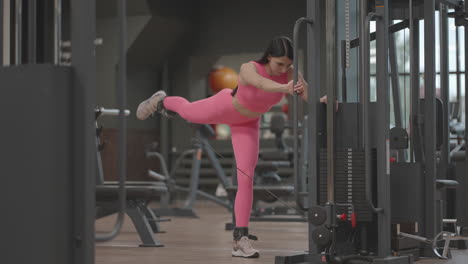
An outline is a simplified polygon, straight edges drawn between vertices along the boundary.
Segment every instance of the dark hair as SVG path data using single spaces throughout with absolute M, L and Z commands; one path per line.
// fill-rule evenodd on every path
M 293 52 L 292 43 L 290 39 L 284 36 L 279 36 L 272 39 L 269 44 L 263 55 L 260 59 L 256 61 L 257 63 L 264 64 L 268 63 L 268 56 L 277 57 L 287 56 L 289 59 L 293 60 L 294 53 Z

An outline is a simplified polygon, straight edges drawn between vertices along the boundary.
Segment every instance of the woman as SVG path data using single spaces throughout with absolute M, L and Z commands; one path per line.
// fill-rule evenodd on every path
M 146 119 L 156 111 L 167 117 L 175 112 L 188 121 L 193 123 L 212 124 L 228 124 L 231 129 L 231 139 L 237 166 L 237 175 L 238 187 L 236 195 L 234 209 L 236 224 L 233 234 L 234 239 L 232 256 L 250 258 L 259 257 L 259 252 L 251 246 L 250 239 L 256 239 L 248 233 L 249 220 L 253 201 L 253 177 L 259 154 L 259 135 L 260 117 L 281 100 L 285 93 L 293 94 L 295 92 L 306 100 L 308 86 L 301 74 L 297 83 L 293 88 L 293 71 L 292 67 L 293 57 L 293 49 L 290 39 L 283 37 L 277 37 L 271 40 L 263 56 L 258 61 L 252 61 L 242 64 L 238 79 L 238 86 L 234 91 L 230 89 L 224 89 L 209 98 L 193 102 L 189 102 L 182 97 L 166 96 L 165 91 L 159 91 L 139 105 L 137 112 L 137 117 L 142 120 Z M 320 102 L 326 102 L 326 97 L 321 97 Z

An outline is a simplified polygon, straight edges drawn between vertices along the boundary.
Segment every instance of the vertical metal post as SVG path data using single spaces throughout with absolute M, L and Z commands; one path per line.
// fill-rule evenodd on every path
M 4 48 L 5 44 L 4 34 L 4 24 L 5 26 L 4 15 L 5 10 L 4 7 L 4 0 L 0 0 L 0 67 L 4 65 Z M 10 0 L 6 0 L 8 1 Z
M 169 143 L 171 140 L 169 129 L 169 122 L 167 118 L 160 118 L 160 138 L 166 140 L 159 140 L 160 143 L 161 141 L 161 153 L 166 161 L 169 161 Z M 163 90 L 164 90 L 169 94 L 170 94 L 169 87 L 170 87 L 169 82 L 169 64 L 170 63 L 166 62 L 163 67 L 161 78 L 162 78 L 161 82 Z
M 7 66 L 6 65 L 11 65 L 11 26 L 10 22 L 11 16 L 11 0 L 2 0 L 2 5 L 3 9 L 2 14 L 3 17 L 1 21 L 2 21 L 2 54 L 2 58 L 1 65 Z
M 22 62 L 22 0 L 16 0 L 15 5 L 15 64 L 19 66 Z
M 379 257 L 386 257 L 391 255 L 391 249 L 390 245 L 391 239 L 391 234 L 390 229 L 391 225 L 390 194 L 389 134 L 389 91 L 388 62 L 388 0 L 375 0 L 376 13 L 382 18 L 376 21 L 376 48 L 377 100 L 377 110 L 380 116 L 377 126 L 377 193 L 378 207 L 385 209 L 378 215 L 379 240 L 378 251 Z
M 54 62 L 55 66 L 60 64 L 61 56 L 61 52 L 62 30 L 62 0 L 54 0 Z
M 449 105 L 449 80 L 448 57 L 448 25 L 447 6 L 443 4 L 440 4 L 439 12 L 440 16 L 439 20 L 440 38 L 440 79 L 441 83 L 440 87 L 442 104 L 443 110 L 443 120 L 439 120 L 438 122 L 443 122 L 443 142 L 441 152 L 441 161 L 439 167 L 439 178 L 446 178 L 447 169 L 448 169 L 450 147 L 449 144 Z
M 467 78 L 468 69 L 467 71 L 468 59 L 467 53 L 468 47 L 468 26 L 464 26 L 464 35 L 465 39 L 464 43 L 465 55 L 465 105 L 464 103 L 465 109 L 465 118 L 464 123 L 465 121 L 465 127 L 467 127 L 468 121 L 468 76 Z M 468 142 L 468 134 L 466 131 L 465 133 L 465 144 L 467 144 Z M 465 169 L 468 168 L 468 158 L 465 157 Z M 464 6 L 465 8 L 465 12 L 468 12 L 468 5 L 466 1 L 465 2 Z
M 359 5 L 358 8 L 359 12 L 359 36 L 360 44 L 358 50 L 358 61 L 359 73 L 358 80 L 359 100 L 360 104 L 358 105 L 359 121 L 359 134 L 358 132 L 359 138 L 360 146 L 364 148 L 365 138 L 364 131 L 363 127 L 365 118 L 364 113 L 363 106 L 366 101 L 366 97 L 363 91 L 365 83 L 364 82 L 370 81 L 363 78 L 368 75 L 364 73 L 367 62 L 363 60 L 365 56 L 369 52 L 364 49 L 363 37 L 366 32 L 366 24 L 368 12 L 367 9 L 367 1 L 358 1 Z
M 365 158 L 364 156 L 365 170 L 365 182 L 366 200 L 373 211 L 374 212 L 381 212 L 383 208 L 376 208 L 373 201 L 372 180 L 373 177 L 371 159 L 371 148 L 369 122 L 369 108 L 370 100 L 369 96 L 370 92 L 370 68 L 369 64 L 370 56 L 369 34 L 370 28 L 370 23 L 373 18 L 382 18 L 382 16 L 376 13 L 368 13 L 364 20 L 362 33 L 360 37 L 361 43 L 360 47 L 362 56 L 361 81 L 362 79 L 361 94 L 362 124 L 362 131 L 364 150 Z
M 116 237 L 119 233 L 123 224 L 127 205 L 126 204 L 126 195 L 125 186 L 126 176 L 127 140 L 126 142 L 127 134 L 127 124 L 125 115 L 127 91 L 126 89 L 127 77 L 127 67 L 126 58 L 127 46 L 126 42 L 127 38 L 126 17 L 127 19 L 126 10 L 126 0 L 118 0 L 118 11 L 119 39 L 118 59 L 117 68 L 118 72 L 117 77 L 117 92 L 119 111 L 119 122 L 118 129 L 119 127 L 118 142 L 118 159 L 117 161 L 118 165 L 119 187 L 118 195 L 119 207 L 116 223 L 111 231 L 105 234 L 96 234 L 95 241 L 107 241 Z M 93 43 L 95 46 L 95 42 L 93 39 Z
M 107 237 L 108 240 L 115 238 L 120 232 L 124 220 L 126 207 L 126 196 L 125 185 L 127 169 L 127 119 L 125 115 L 125 111 L 127 107 L 127 11 L 127 0 L 118 0 L 118 16 L 119 38 L 118 67 L 118 72 L 117 99 L 119 108 L 119 112 L 118 159 L 119 191 L 119 200 L 120 206 L 116 226 L 115 224 L 114 229 Z M 96 34 L 94 34 L 92 41 L 93 48 L 95 48 L 95 44 Z M 59 42 L 59 55 L 61 55 L 61 50 L 60 46 L 62 41 L 60 37 Z M 60 4 L 60 13 L 62 8 Z M 104 235 L 102 238 L 106 239 Z
M 28 5 L 28 54 L 27 52 L 28 58 L 28 63 L 36 64 L 36 58 L 37 36 L 37 27 L 36 29 L 37 21 L 37 0 L 29 0 Z
M 307 28 L 307 52 L 307 76 L 310 78 L 309 87 L 321 87 L 322 81 L 322 76 L 321 67 L 317 67 L 317 61 L 320 66 L 322 61 L 321 54 L 322 44 L 321 40 L 323 23 L 322 13 L 324 0 L 307 0 L 307 16 L 314 22 L 314 26 Z M 308 183 L 308 193 L 309 215 L 311 215 L 311 207 L 318 204 L 318 174 L 317 176 L 318 168 L 318 157 L 317 152 L 318 148 L 317 135 L 317 110 L 319 103 L 320 93 L 320 89 L 310 89 L 308 95 L 308 154 L 309 158 Z M 312 233 L 316 227 L 309 221 L 308 226 L 309 250 L 309 254 L 318 254 L 318 248 L 312 239 Z
M 460 44 L 459 27 L 456 27 L 456 31 L 455 29 L 456 35 L 455 34 L 456 42 L 455 44 L 456 48 L 456 72 L 457 72 L 456 76 L 457 80 L 456 85 L 456 102 L 458 105 L 458 107 L 460 107 L 461 101 L 461 77 L 460 70 L 461 72 L 460 59 Z M 458 115 L 457 120 L 458 122 L 462 121 L 460 119 L 460 115 Z
M 336 90 L 336 50 L 336 34 L 335 19 L 336 15 L 335 4 L 335 0 L 328 0 L 326 3 L 326 21 L 325 25 L 326 29 L 325 39 L 326 45 L 326 62 L 327 60 L 326 71 L 327 103 L 327 151 L 327 173 L 328 171 L 327 180 L 327 201 L 331 203 L 335 203 L 335 186 L 334 182 L 335 178 L 335 124 L 336 117 L 335 112 Z
M 425 55 L 424 61 L 425 65 L 424 84 L 424 93 L 425 97 L 424 101 L 425 107 L 424 115 L 425 165 L 425 184 L 424 188 L 425 194 L 425 202 L 423 228 L 425 237 L 434 237 L 437 232 L 436 224 L 435 199 L 436 162 L 435 156 L 436 148 L 436 139 L 435 135 L 436 127 L 435 119 L 436 115 L 435 106 L 435 24 L 435 0 L 426 0 L 424 3 L 424 49 Z
M 413 2 L 414 1 L 410 0 L 410 70 L 410 86 L 411 92 L 410 107 L 411 111 L 410 116 L 410 152 L 411 162 L 422 162 L 421 141 L 421 133 L 419 133 L 419 124 L 420 108 L 419 106 L 420 102 L 419 98 L 420 98 L 419 63 L 419 19 L 414 19 Z
M 95 0 L 71 0 L 71 26 L 72 58 L 71 63 L 74 70 L 74 76 L 75 84 L 73 97 L 74 101 L 73 131 L 75 132 L 73 141 L 74 158 L 73 162 L 74 170 L 73 217 L 73 232 L 75 245 L 73 263 L 78 264 L 94 264 L 94 238 L 95 232 L 94 228 L 95 214 L 95 175 L 96 171 L 95 156 L 96 151 L 95 144 L 94 110 L 96 99 L 96 64 L 94 40 L 96 35 Z
M 347 66 L 346 68 L 347 61 L 346 56 L 347 42 L 346 40 L 342 40 L 341 43 L 341 69 L 342 77 L 341 79 L 342 83 L 341 88 L 342 86 L 342 100 L 343 102 L 347 102 L 347 97 L 348 99 L 347 92 L 347 83 L 346 72 Z

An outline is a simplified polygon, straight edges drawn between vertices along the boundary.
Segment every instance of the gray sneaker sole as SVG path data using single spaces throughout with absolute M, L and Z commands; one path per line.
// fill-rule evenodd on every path
M 150 100 L 156 97 L 160 96 L 162 97 L 161 100 L 162 100 L 167 96 L 165 92 L 161 90 L 153 94 L 151 97 L 144 101 L 140 103 L 137 109 L 137 118 L 141 120 L 145 120 L 154 114 L 154 112 L 145 113 L 141 113 L 145 111 L 143 110 L 146 106 L 146 104 L 150 103 Z M 168 114 L 166 113 L 162 113 L 164 116 L 168 117 Z M 159 112 L 157 110 L 157 108 L 155 112 Z M 141 111 L 140 108 L 143 108 Z
M 257 258 L 259 257 L 259 253 L 257 252 L 252 255 L 245 255 L 242 251 L 238 250 L 239 251 L 232 251 L 232 257 L 236 257 L 251 258 Z

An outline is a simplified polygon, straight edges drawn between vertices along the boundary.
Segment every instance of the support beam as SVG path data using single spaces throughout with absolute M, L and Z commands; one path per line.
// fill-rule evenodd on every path
M 364 114 L 364 104 L 367 102 L 368 98 L 364 89 L 369 85 L 368 74 L 365 67 L 369 64 L 369 61 L 363 59 L 368 57 L 369 51 L 364 49 L 365 45 L 359 45 L 360 40 L 365 39 L 363 34 L 367 34 L 366 29 L 365 22 L 366 24 L 366 18 L 368 14 L 367 5 L 367 1 L 359 1 L 358 7 L 359 23 L 358 33 L 359 38 L 355 40 L 357 43 L 356 47 L 359 47 L 358 52 L 358 70 L 359 74 L 358 79 L 359 101 L 358 110 L 359 114 L 358 123 L 358 140 L 359 144 L 358 145 L 364 149 L 365 145 L 366 139 L 364 131 L 366 131 L 364 127 L 365 122 L 364 121 L 366 117 Z
M 169 122 L 168 118 L 161 118 L 159 119 L 160 123 L 160 138 L 166 140 L 160 140 L 161 148 L 161 154 L 163 155 L 164 159 L 167 163 L 170 159 L 169 158 L 170 148 L 169 144 L 172 140 L 172 135 L 171 137 Z M 161 74 L 161 88 L 169 94 L 172 94 L 172 91 L 170 91 L 170 85 L 169 66 L 169 62 L 165 62 Z
M 465 125 L 465 145 L 468 144 L 468 132 L 467 134 L 466 129 L 468 126 L 468 85 L 467 74 L 468 70 L 467 69 L 468 61 L 468 57 L 466 52 L 468 49 L 468 28 L 466 25 L 464 28 L 464 35 L 465 39 L 464 43 L 465 47 L 464 46 L 465 52 L 465 105 L 465 121 L 464 119 Z M 465 168 L 468 168 L 468 158 L 465 157 Z M 465 0 L 465 12 L 468 12 L 468 2 L 467 4 Z
M 54 53 L 54 64 L 58 65 L 61 64 L 61 53 L 62 31 L 62 0 L 54 0 Z M 95 20 L 94 17 L 93 20 Z
M 449 142 L 450 142 L 449 125 L 449 80 L 448 57 L 448 51 L 449 47 L 448 42 L 448 25 L 447 6 L 443 4 L 440 4 L 439 11 L 439 23 L 440 51 L 440 87 L 443 112 L 444 113 L 442 123 L 443 121 L 443 137 L 441 153 L 441 159 L 438 174 L 438 178 L 445 179 L 447 178 L 447 172 L 448 168 L 450 147 Z
M 75 105 L 74 105 L 73 128 L 74 133 L 73 144 L 74 157 L 73 164 L 74 168 L 73 183 L 73 217 L 75 221 L 73 225 L 74 249 L 73 264 L 94 264 L 94 240 L 95 232 L 94 228 L 95 214 L 95 175 L 96 171 L 95 160 L 96 151 L 95 144 L 94 110 L 96 99 L 96 64 L 94 40 L 96 36 L 95 1 L 91 0 L 71 0 L 71 18 L 72 66 L 74 70 L 74 77 L 75 87 L 73 96 Z
M 378 227 L 379 233 L 378 256 L 384 258 L 391 255 L 391 229 L 390 231 L 391 223 L 390 188 L 389 133 L 389 93 L 388 60 L 389 56 L 388 49 L 388 32 L 389 34 L 388 25 L 388 0 L 375 0 L 376 12 L 380 17 L 376 23 L 376 70 L 377 78 L 376 82 L 377 92 L 377 109 L 380 117 L 377 126 L 377 195 L 378 207 L 384 210 L 378 214 Z
M 28 41 L 27 46 L 28 46 L 27 57 L 27 62 L 31 64 L 36 64 L 37 44 L 37 0 L 29 0 L 28 3 L 28 38 L 27 36 Z
M 458 0 L 436 0 L 437 5 L 438 4 L 442 4 L 450 8 L 453 8 L 460 7 L 460 2 L 462 1 Z
M 313 22 L 313 26 L 307 29 L 307 60 L 307 75 L 310 79 L 310 87 L 321 87 L 323 82 L 322 67 L 317 67 L 317 62 L 322 62 L 322 43 L 321 39 L 323 27 L 323 16 L 324 0 L 307 0 L 307 15 Z M 311 89 L 308 94 L 308 143 L 309 156 L 308 187 L 309 193 L 308 197 L 309 211 L 309 215 L 311 215 L 311 207 L 318 204 L 318 189 L 317 185 L 318 181 L 318 170 L 313 168 L 318 168 L 318 164 L 317 117 L 317 111 L 319 103 L 320 93 L 320 89 Z M 319 254 L 318 246 L 312 240 L 312 233 L 316 228 L 309 220 L 309 236 L 309 252 L 310 256 Z
M 419 101 L 420 93 L 420 82 L 419 45 L 420 41 L 419 36 L 419 20 L 413 18 L 413 1 L 410 0 L 410 78 L 411 100 L 410 131 L 410 152 L 411 162 L 418 162 L 422 164 L 423 160 L 422 141 L 421 143 L 422 135 L 419 124 L 420 122 L 420 99 Z
M 1 40 L 2 45 L 1 54 L 2 61 L 1 59 L 1 65 L 5 66 L 10 65 L 11 57 L 11 33 L 10 35 L 11 29 L 10 19 L 11 13 L 11 6 L 10 8 L 11 1 L 9 0 L 2 0 L 2 5 L 1 3 L 2 11 L 2 19 L 0 20 L 2 24 L 1 27 L 1 32 L 2 32 L 1 36 L 2 42 Z
M 0 62 L 3 67 L 4 63 L 4 48 L 5 44 L 4 39 L 4 27 L 5 23 L 4 18 L 4 14 L 5 10 L 4 5 L 4 0 L 0 0 L 0 46 Z M 10 0 L 6 0 L 8 1 Z
M 409 20 L 405 20 L 398 23 L 389 26 L 389 33 L 394 33 L 399 32 L 399 31 L 404 29 L 409 28 Z M 355 38 L 357 39 L 350 40 L 350 48 L 355 48 L 359 46 L 360 44 L 360 38 Z M 370 35 L 370 41 L 372 41 L 376 39 L 376 32 L 372 32 Z
M 22 0 L 15 0 L 15 53 L 15 65 L 19 65 L 22 64 L 22 42 L 23 44 L 22 36 L 23 30 L 22 17 L 23 7 Z
M 326 119 L 327 133 L 327 173 L 328 171 L 327 180 L 327 202 L 335 203 L 335 124 L 336 117 L 335 104 L 333 103 L 336 99 L 336 84 L 337 86 L 336 77 L 337 79 L 336 70 L 337 47 L 336 42 L 336 26 L 335 22 L 336 14 L 335 12 L 336 6 L 335 0 L 327 0 L 326 3 L 325 33 L 326 51 L 326 82 L 327 92 L 326 90 L 328 104 L 327 105 L 327 115 Z
M 460 40 L 459 27 L 457 27 L 455 31 L 456 33 L 455 37 L 456 41 L 455 45 L 456 49 L 456 72 L 460 74 L 461 69 L 460 46 Z M 461 101 L 461 75 L 457 73 L 456 78 L 457 76 L 456 91 L 456 102 L 458 105 L 458 107 L 460 107 Z M 457 118 L 457 121 L 460 122 L 460 113 Z
M 426 0 L 424 3 L 424 60 L 425 67 L 424 82 L 424 108 L 424 119 L 425 171 L 425 181 L 424 185 L 425 195 L 424 219 L 422 229 L 425 237 L 433 237 L 439 232 L 436 223 L 435 200 L 436 161 L 435 153 L 436 151 L 436 139 L 435 135 L 436 127 L 435 119 L 436 115 L 435 102 L 435 0 Z

